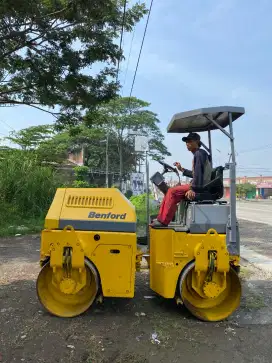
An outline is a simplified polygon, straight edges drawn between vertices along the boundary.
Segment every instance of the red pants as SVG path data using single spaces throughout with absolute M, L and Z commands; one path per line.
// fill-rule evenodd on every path
M 171 222 L 176 212 L 177 206 L 177 205 L 180 201 L 185 199 L 185 195 L 188 190 L 189 192 L 190 186 L 191 185 L 180 185 L 169 189 L 162 202 L 159 213 L 157 219 L 161 224 L 167 225 Z

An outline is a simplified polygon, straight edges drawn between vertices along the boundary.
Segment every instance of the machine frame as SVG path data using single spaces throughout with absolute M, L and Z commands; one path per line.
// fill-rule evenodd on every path
M 178 304 L 183 304 L 190 312 L 201 320 L 210 321 L 223 320 L 232 314 L 240 304 L 241 286 L 238 274 L 239 266 L 239 230 L 236 215 L 236 165 L 232 122 L 245 113 L 243 108 L 229 107 L 216 107 L 175 114 L 168 127 L 168 133 L 184 133 L 190 131 L 209 131 L 209 147 L 202 145 L 212 154 L 210 131 L 220 129 L 231 141 L 231 157 L 225 167 L 231 171 L 231 193 L 230 206 L 219 200 L 223 194 L 223 166 L 219 174 L 214 168 L 211 182 L 198 190 L 195 202 L 189 202 L 185 225 L 170 223 L 168 227 L 149 226 L 150 249 L 147 254 L 137 248 L 136 224 L 137 220 L 135 208 L 132 204 L 117 188 L 59 188 L 56 193 L 46 216 L 44 228 L 41 235 L 40 258 L 41 270 L 37 279 L 37 295 L 42 305 L 52 314 L 61 317 L 72 317 L 82 314 L 95 302 L 102 302 L 103 297 L 134 298 L 136 273 L 141 267 L 142 258 L 146 258 L 150 271 L 150 288 L 162 297 L 169 299 L 175 298 Z M 163 193 L 167 193 L 168 187 L 164 181 L 163 175 L 157 172 L 158 183 L 163 183 Z M 165 172 L 171 171 L 178 174 L 176 169 L 161 161 Z M 224 129 L 229 124 L 229 133 Z
M 233 128 L 233 122 L 243 115 L 246 110 L 242 107 L 222 106 L 218 107 L 202 108 L 175 114 L 172 118 L 168 126 L 167 131 L 169 133 L 205 132 L 208 132 L 208 140 L 209 144 L 208 148 L 203 142 L 202 145 L 208 151 L 212 159 L 212 150 L 211 131 L 216 130 L 220 130 L 229 139 L 231 151 L 229 162 L 225 164 L 225 169 L 229 169 L 230 183 L 230 218 L 229 223 L 230 237 L 227 242 L 228 251 L 232 255 L 240 255 L 240 244 L 238 226 L 236 211 L 236 159 Z M 224 129 L 229 126 L 229 132 Z

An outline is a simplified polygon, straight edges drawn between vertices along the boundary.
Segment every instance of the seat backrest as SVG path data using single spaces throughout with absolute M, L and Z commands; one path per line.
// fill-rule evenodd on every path
M 211 181 L 204 186 L 203 188 L 199 188 L 199 190 L 196 190 L 197 195 L 196 196 L 196 200 L 215 200 L 220 199 L 222 198 L 224 194 L 223 175 L 224 167 L 220 166 L 218 166 L 212 170 Z
M 211 181 L 217 178 L 218 178 L 222 179 L 223 182 L 223 175 L 224 168 L 223 166 L 219 166 L 217 167 L 212 169 L 211 177 Z

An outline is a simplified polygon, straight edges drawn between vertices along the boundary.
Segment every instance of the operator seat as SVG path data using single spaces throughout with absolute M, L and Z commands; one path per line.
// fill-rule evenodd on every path
M 211 181 L 202 187 L 195 189 L 196 196 L 193 201 L 186 199 L 181 202 L 184 205 L 182 213 L 178 212 L 180 215 L 179 219 L 183 225 L 186 218 L 187 210 L 190 203 L 204 204 L 208 203 L 212 203 L 219 199 L 220 199 L 224 196 L 223 176 L 224 166 L 218 166 L 212 170 Z M 168 187 L 166 183 L 164 182 L 162 177 L 160 173 L 156 173 L 151 179 L 155 185 L 160 186 L 161 182 L 165 184 L 165 190 L 164 194 L 166 194 Z M 173 216 L 172 224 L 176 220 L 176 216 Z M 170 223 L 169 228 L 173 228 Z M 166 228 L 164 227 L 154 227 L 157 228 Z M 181 204 L 178 202 L 177 206 Z
M 200 188 L 194 189 L 196 194 L 193 201 L 186 199 L 181 203 L 184 203 L 183 211 L 180 216 L 181 224 L 185 226 L 185 223 L 189 204 L 193 203 L 202 204 L 210 204 L 223 197 L 224 193 L 223 176 L 224 166 L 218 166 L 212 170 L 211 181 L 204 186 Z
M 194 189 L 196 194 L 196 195 L 193 201 L 194 202 L 215 201 L 222 198 L 224 194 L 223 175 L 224 167 L 222 166 L 218 166 L 212 170 L 211 179 L 211 181 L 204 186 L 200 188 Z

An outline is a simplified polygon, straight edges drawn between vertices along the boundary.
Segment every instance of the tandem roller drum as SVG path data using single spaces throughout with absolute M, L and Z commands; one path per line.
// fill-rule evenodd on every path
M 72 317 L 77 316 L 85 312 L 93 303 L 97 294 L 99 286 L 99 280 L 96 269 L 91 262 L 85 259 L 86 278 L 86 284 L 78 292 L 74 293 L 76 281 L 72 278 L 63 277 L 58 284 L 53 283 L 53 270 L 50 266 L 50 260 L 42 267 L 37 280 L 36 287 L 39 300 L 46 310 L 52 314 L 61 317 Z
M 195 263 L 191 261 L 184 269 L 181 275 L 179 283 L 179 291 L 182 301 L 187 309 L 196 317 L 204 321 L 220 321 L 227 318 L 239 307 L 241 296 L 241 284 L 237 274 L 233 268 L 230 269 L 226 276 L 226 288 L 220 293 L 218 290 L 216 282 L 212 282 L 205 284 L 202 287 L 203 293 L 201 297 L 193 288 L 192 285 Z

